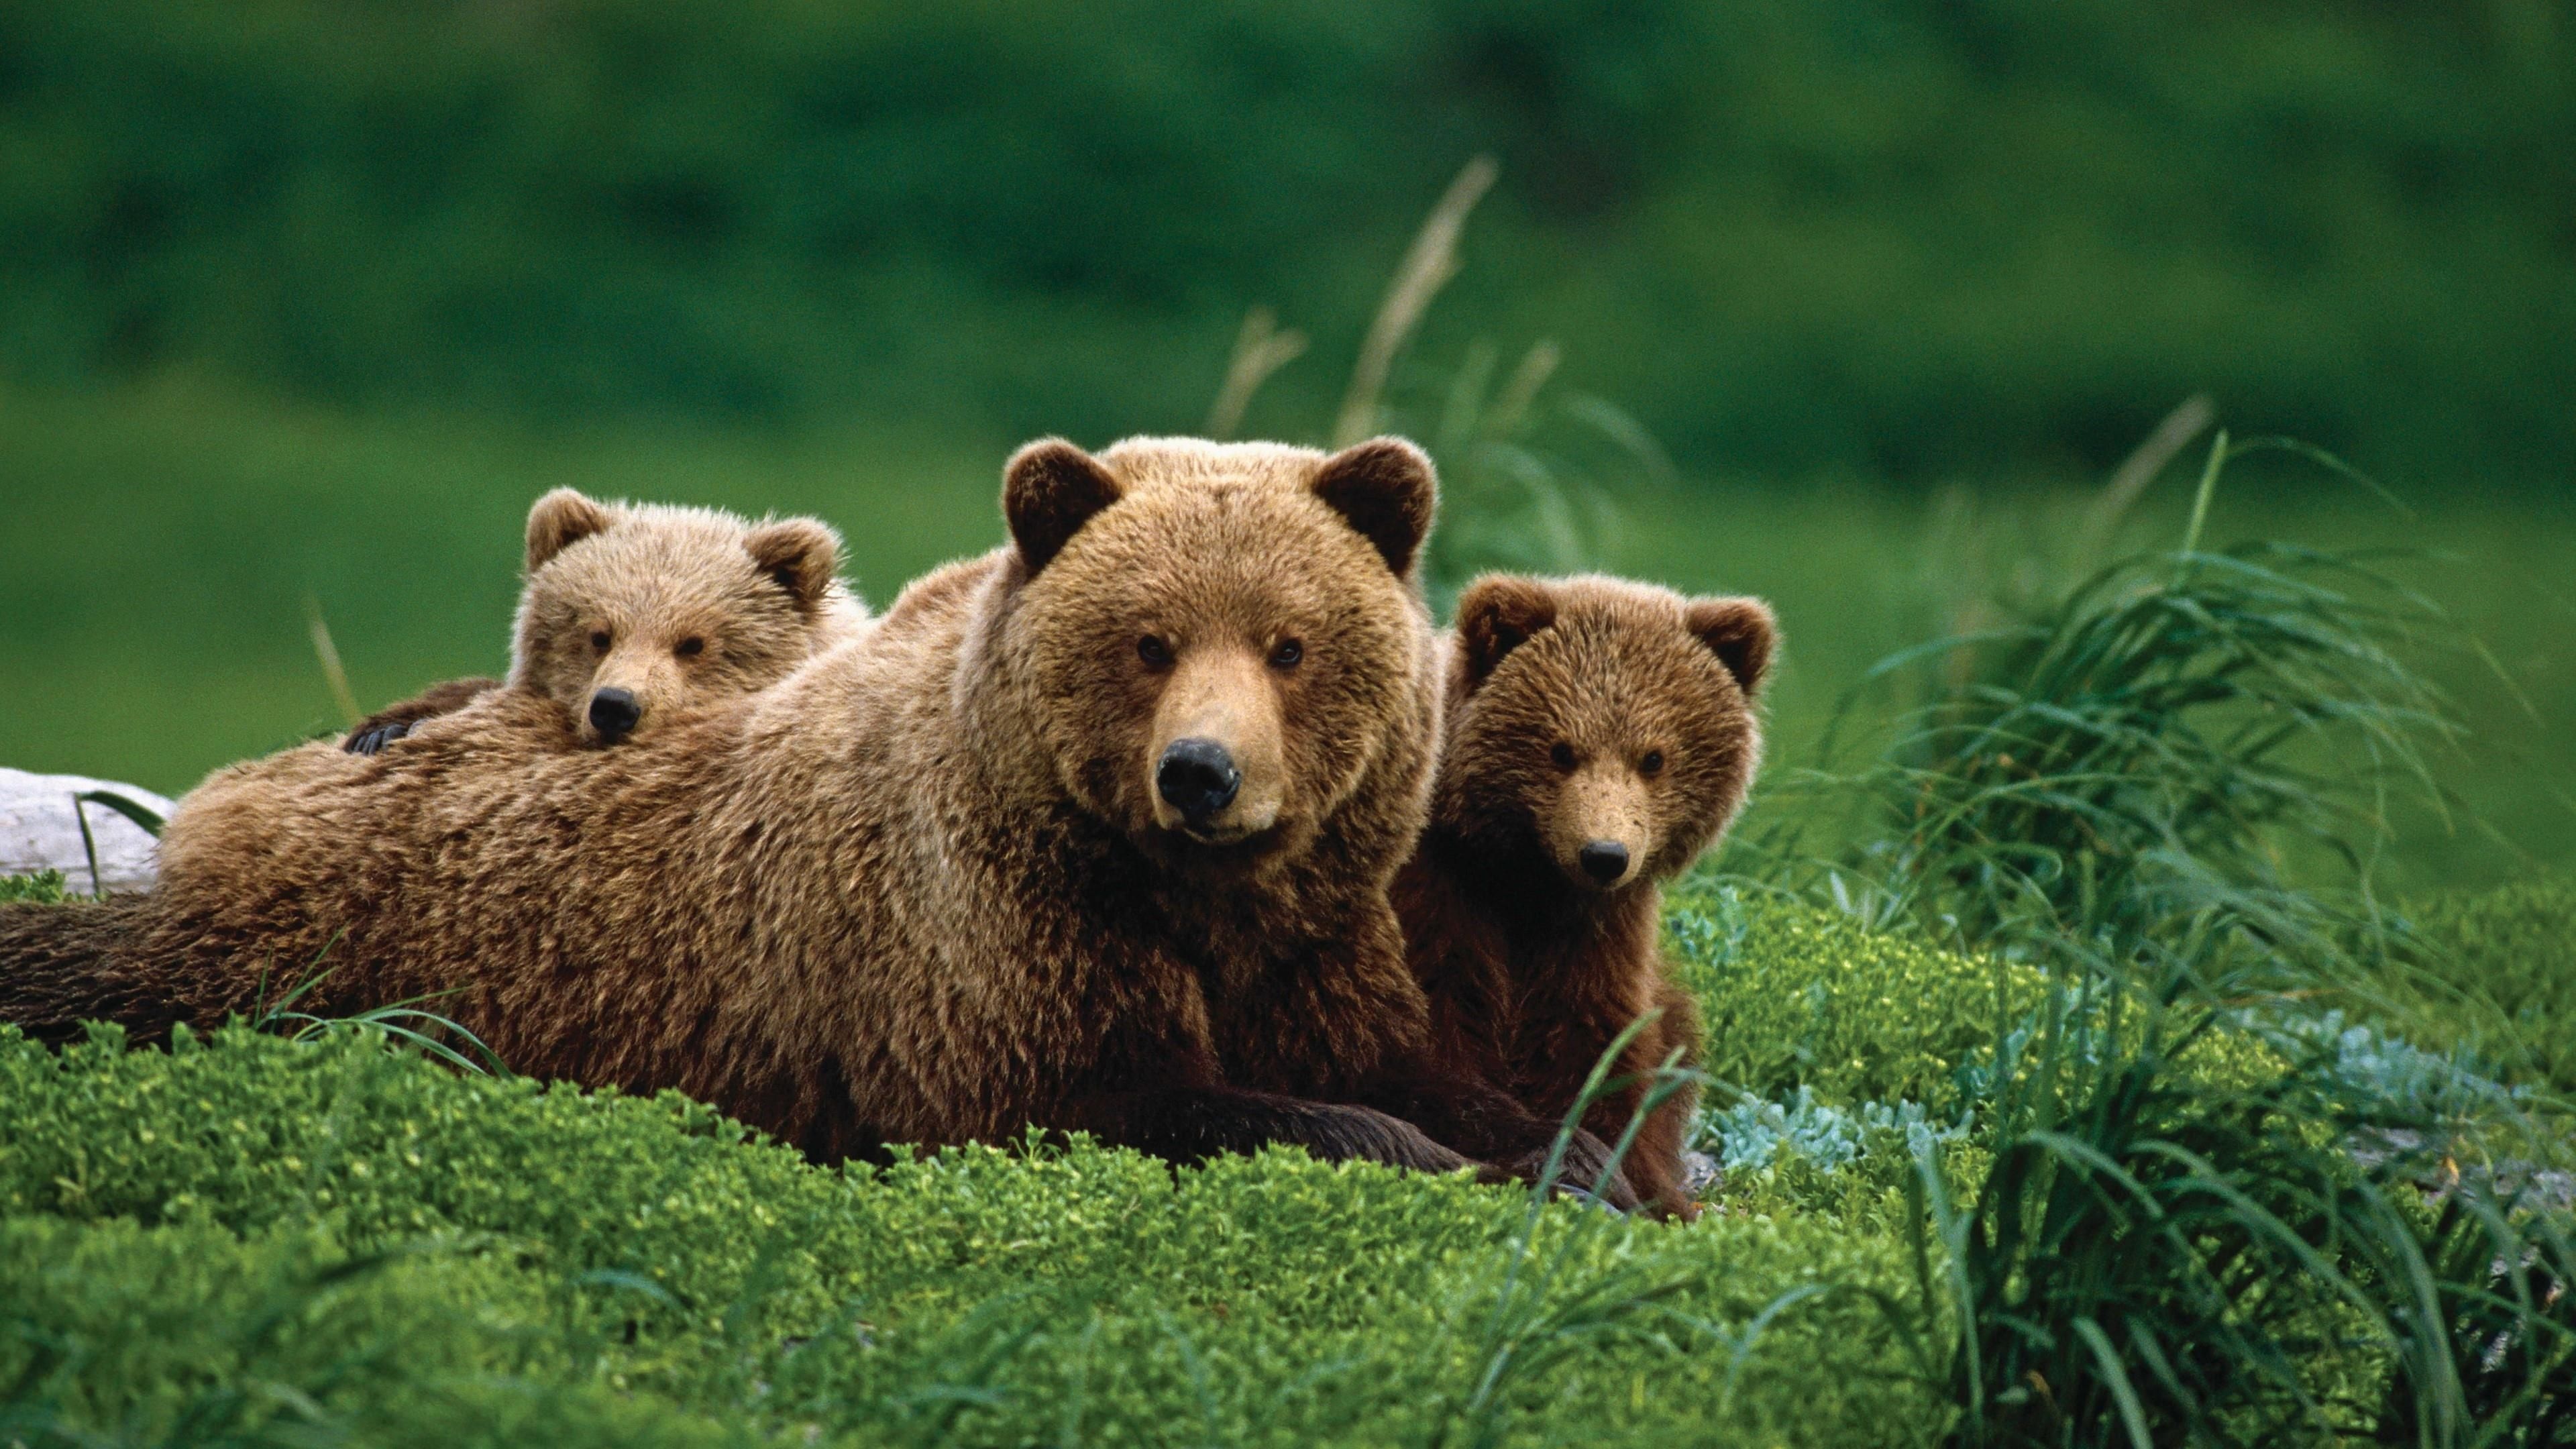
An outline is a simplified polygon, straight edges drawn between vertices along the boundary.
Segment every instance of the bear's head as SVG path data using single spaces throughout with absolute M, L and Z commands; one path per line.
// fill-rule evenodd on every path
M 657 721 L 696 702 L 774 684 L 862 614 L 838 578 L 841 542 L 830 527 L 807 517 L 753 523 L 712 509 L 598 502 L 566 487 L 538 499 L 528 519 L 525 587 L 515 632 L 511 683 L 552 697 L 568 710 L 584 743 L 612 745 L 654 727 Z
M 1363 791 L 1374 793 L 1388 831 L 1418 828 L 1438 707 L 1429 620 L 1413 578 L 1417 552 L 1431 521 L 1437 492 L 1431 460 L 1410 443 L 1385 437 L 1330 454 L 1280 445 L 1132 438 L 1094 456 L 1058 439 L 1030 444 L 1008 463 L 1003 502 L 1013 541 L 1009 585 L 1017 594 L 999 643 L 1060 786 L 1084 809 L 1156 853 L 1200 858 L 1283 858 L 1301 851 Z M 1343 817 L 1336 834 L 1378 833 Z
M 1773 616 L 1761 601 L 1739 597 L 1685 598 L 1668 590 L 1593 575 L 1556 580 L 1493 574 L 1474 581 L 1460 598 L 1450 670 L 1447 740 L 1435 789 L 1434 818 L 1469 844 L 1507 858 L 1542 860 L 1580 890 L 1608 892 L 1677 874 L 1714 840 L 1739 810 L 1759 761 L 1761 741 L 1753 706 L 1776 643 Z

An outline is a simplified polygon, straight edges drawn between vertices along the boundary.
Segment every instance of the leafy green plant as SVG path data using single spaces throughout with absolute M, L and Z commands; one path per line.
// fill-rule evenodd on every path
M 2390 1312 L 2402 1365 L 2375 1425 L 2381 1443 L 2427 1440 L 2426 1429 L 2453 1426 L 2474 1430 L 2455 1439 L 2519 1446 L 2561 1445 L 2576 1438 L 2576 1279 L 2569 1215 L 2518 1209 L 2474 1185 L 2464 1183 L 2445 1194 L 2434 1222 L 2404 1242 L 2407 1250 L 2379 1268 L 2384 1279 L 2406 1291 Z
M 2377 920 L 2366 893 L 2371 859 L 2387 838 L 2390 794 L 2407 789 L 2438 800 L 2428 749 L 2458 733 L 2440 694 L 2405 658 L 2441 621 L 2435 606 L 2373 573 L 2371 555 L 2326 552 L 2271 540 L 2204 549 L 2208 515 L 2224 464 L 2252 448 L 2290 447 L 2273 439 L 2233 445 L 2222 431 L 2210 450 L 2181 547 L 2122 559 L 2020 620 L 1901 652 L 1876 667 L 1874 681 L 1947 660 L 1954 677 L 1898 722 L 1880 763 L 1853 777 L 1806 776 L 1804 790 L 1858 799 L 1867 822 L 1858 843 L 1822 864 L 1837 889 L 1859 880 L 1879 912 L 1907 914 L 1954 939 L 2025 955 L 2104 948 L 2126 958 L 2198 961 L 2223 952 L 2325 965 Z M 2359 887 L 2337 894 L 2300 874 L 2315 858 L 2337 862 Z
M 65 879 L 59 870 L 45 870 L 22 876 L 0 876 L 0 903 L 25 902 L 44 904 L 57 904 L 65 899 Z
M 2359 1098 L 2322 1053 L 2245 1087 L 2216 1084 L 2189 1059 L 2222 1029 L 2221 1015 L 2194 1004 L 2205 988 L 2177 971 L 2151 993 L 2105 970 L 2098 1012 L 2054 1011 L 2038 1064 L 2001 1105 L 1991 1168 L 1962 1206 L 1926 1156 L 1916 1179 L 1918 1273 L 1949 1290 L 1924 1327 L 1963 1414 L 1955 1441 L 1966 1445 L 2263 1444 L 2375 1434 L 2381 1442 L 2546 1444 L 2571 1411 L 2564 1209 L 2503 1211 L 2466 1189 L 2430 1224 L 2412 1177 L 2429 1164 L 2394 1152 L 2368 1171 L 2347 1147 L 2360 1132 L 2390 1143 L 2431 1125 Z M 2123 1014 L 2143 1013 L 2143 1032 L 2123 1032 Z

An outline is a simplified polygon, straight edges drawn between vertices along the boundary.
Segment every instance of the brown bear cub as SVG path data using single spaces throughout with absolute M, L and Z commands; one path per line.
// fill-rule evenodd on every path
M 224 796 L 150 894 L 78 909 L 0 906 L 0 1017 L 57 1040 L 102 1017 L 149 1036 L 250 1008 L 276 963 L 338 962 L 311 986 L 308 1009 L 337 1015 L 429 992 L 519 1073 L 641 1091 L 675 1087 L 828 1160 L 905 1142 L 1008 1141 L 1035 1123 L 1183 1159 L 1286 1141 L 1320 1155 L 1447 1171 L 1473 1160 L 1524 1173 L 1543 1158 L 1554 1125 L 1429 1054 L 1429 1015 L 1387 889 L 1424 826 L 1441 708 L 1435 637 L 1414 573 L 1436 493 L 1429 459 L 1388 438 L 1330 454 L 1273 446 L 1140 438 L 1095 456 L 1056 440 L 1023 448 L 1005 470 L 1010 545 L 917 583 L 880 621 L 761 693 L 702 710 L 616 750 L 560 750 L 561 708 L 529 692 L 500 690 L 372 758 L 314 744 L 227 772 Z M 1614 1201 L 1634 1201 L 1588 1136 L 1575 1157 Z
M 567 487 L 539 498 L 527 518 L 525 583 L 514 632 L 510 688 L 554 699 L 581 743 L 606 746 L 631 738 L 690 705 L 764 688 L 865 624 L 865 609 L 838 580 L 842 541 L 826 524 L 805 517 L 751 523 L 722 510 L 597 502 Z M 478 677 L 443 683 L 361 721 L 344 741 L 352 753 L 374 754 L 424 720 L 453 712 L 504 683 Z
M 1411 963 L 1431 1003 L 1435 1055 L 1465 1074 L 1502 1083 L 1536 1114 L 1561 1121 L 1611 1041 L 1649 1011 L 1662 1011 L 1613 1068 L 1628 1084 L 1600 1099 L 1583 1120 L 1594 1134 L 1615 1141 L 1643 1101 L 1652 1072 L 1678 1049 L 1683 1066 L 1696 1058 L 1699 1025 L 1688 995 L 1667 977 L 1659 949 L 1659 883 L 1687 867 L 1736 815 L 1760 759 L 1760 732 L 1752 707 L 1775 645 L 1772 614 L 1752 598 L 1685 598 L 1666 590 L 1595 576 L 1555 580 L 1487 575 L 1462 594 L 1448 665 L 1446 737 L 1428 829 L 1394 887 Z M 1631 1187 L 1655 1212 L 1688 1216 L 1695 1210 L 1683 1183 L 1681 1153 L 1696 1104 L 1689 1092 L 1665 1100 L 1645 1121 L 1623 1167 Z

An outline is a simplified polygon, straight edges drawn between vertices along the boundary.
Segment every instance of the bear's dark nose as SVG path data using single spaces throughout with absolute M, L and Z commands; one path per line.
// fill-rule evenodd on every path
M 1618 879 L 1628 869 L 1629 853 L 1625 846 L 1615 841 L 1591 841 L 1578 851 L 1578 861 L 1582 869 L 1596 881 L 1605 885 Z
M 589 721 L 604 743 L 617 743 L 637 725 L 642 712 L 641 705 L 630 691 L 614 687 L 597 690 L 591 698 L 588 711 Z
M 1156 783 L 1159 794 L 1194 826 L 1211 818 L 1234 800 L 1242 778 L 1224 745 L 1205 738 L 1183 738 L 1168 745 L 1158 763 Z

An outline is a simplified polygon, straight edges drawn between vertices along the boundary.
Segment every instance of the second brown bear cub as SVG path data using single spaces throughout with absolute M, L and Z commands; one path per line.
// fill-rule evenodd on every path
M 1613 1071 L 1628 1083 L 1594 1104 L 1583 1125 L 1615 1141 L 1644 1099 L 1653 1070 L 1677 1050 L 1685 1066 L 1697 1056 L 1698 1022 L 1688 994 L 1667 976 L 1659 949 L 1659 883 L 1688 866 L 1737 814 L 1759 761 L 1760 733 L 1752 708 L 1772 655 L 1776 629 L 1769 609 L 1753 598 L 1685 598 L 1667 590 L 1595 576 L 1558 580 L 1488 575 L 1463 594 L 1448 664 L 1446 737 L 1428 829 L 1393 890 L 1411 961 L 1431 1003 L 1435 1054 L 1463 1075 L 1502 1083 L 1536 1114 L 1555 1119 L 1570 1111 L 1596 1061 L 1622 1031 L 1653 1010 L 1662 1013 L 1627 1049 Z M 1691 1213 L 1680 1160 L 1696 1094 L 1669 1097 L 1646 1119 L 1623 1167 L 1639 1199 L 1661 1214 Z
M 867 613 L 838 579 L 841 539 L 825 523 L 801 517 L 753 523 L 717 509 L 601 502 L 561 487 L 538 499 L 527 520 L 524 590 L 515 626 L 508 686 L 562 704 L 569 729 L 586 745 L 610 745 L 632 738 L 691 704 L 763 688 L 864 625 Z M 349 752 L 372 755 L 426 719 L 456 711 L 503 682 L 476 677 L 443 683 L 360 722 L 344 741 Z

